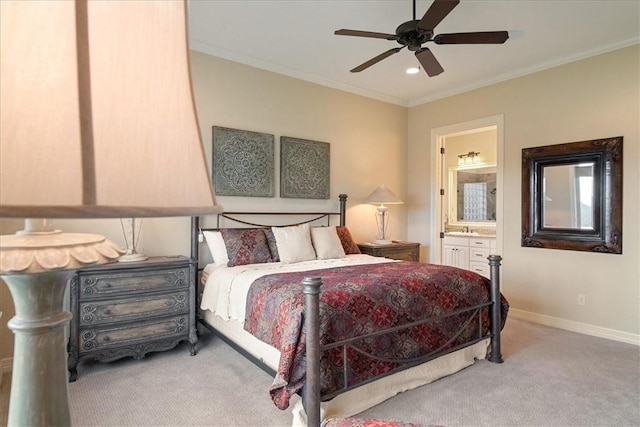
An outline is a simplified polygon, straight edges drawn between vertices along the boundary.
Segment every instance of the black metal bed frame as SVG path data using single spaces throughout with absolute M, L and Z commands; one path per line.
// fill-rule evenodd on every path
M 305 295 L 306 360 L 307 364 L 306 381 L 302 393 L 303 403 L 307 417 L 307 426 L 320 426 L 320 402 L 334 397 L 339 394 L 400 371 L 405 370 L 489 338 L 491 342 L 487 359 L 494 363 L 502 363 L 500 336 L 501 317 L 500 304 L 500 280 L 499 269 L 502 258 L 498 255 L 491 255 L 487 258 L 490 265 L 490 301 L 450 313 L 444 316 L 434 317 L 333 343 L 320 346 L 319 305 L 322 282 L 322 277 L 307 277 L 302 282 L 302 290 Z M 357 342 L 379 335 L 394 333 L 400 330 L 440 320 L 443 318 L 468 313 L 468 317 L 459 330 L 458 334 L 477 318 L 478 324 L 478 336 L 469 341 L 451 348 L 446 347 L 454 338 L 429 354 L 409 360 L 387 360 L 402 365 L 393 370 L 356 384 L 348 384 L 346 356 L 349 347 L 373 359 L 380 359 L 358 348 Z M 339 216 L 339 222 L 343 227 L 346 223 L 346 194 L 341 194 L 339 198 L 340 204 L 340 212 L 226 212 L 218 214 L 216 228 L 200 228 L 199 217 L 192 217 L 191 226 L 191 257 L 199 260 L 199 247 L 201 232 L 209 230 L 216 230 L 220 228 L 220 219 L 224 218 L 247 226 L 264 227 L 268 225 L 249 222 L 234 217 L 247 215 L 264 216 L 276 215 L 280 216 L 293 215 L 312 218 L 304 221 L 277 226 L 288 226 L 314 222 L 325 219 L 330 226 L 332 216 Z M 322 352 L 342 346 L 344 387 L 340 390 L 321 396 L 320 389 L 320 360 Z M 198 300 L 198 321 L 245 357 L 274 377 L 276 372 L 204 321 L 199 311 Z M 481 315 L 482 309 L 488 307 L 490 311 L 491 326 L 488 334 L 482 334 Z

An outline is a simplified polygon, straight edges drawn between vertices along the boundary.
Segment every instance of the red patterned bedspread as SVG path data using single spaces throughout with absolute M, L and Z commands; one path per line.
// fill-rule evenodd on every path
M 301 282 L 305 277 L 320 276 L 323 282 L 320 304 L 320 335 L 321 345 L 447 313 L 489 301 L 489 281 L 476 273 L 448 266 L 411 262 L 392 262 L 299 272 L 274 274 L 261 277 L 252 284 L 247 297 L 247 317 L 244 328 L 261 340 L 279 349 L 281 353 L 278 371 L 270 390 L 272 400 L 279 409 L 288 408 L 290 397 L 303 387 L 305 377 L 305 333 L 303 328 L 304 298 Z M 469 314 L 459 314 L 438 321 L 409 328 L 360 343 L 359 347 L 386 359 L 408 359 L 428 354 L 439 347 L 450 348 L 478 336 L 478 318 L 449 343 Z M 348 383 L 352 384 L 396 368 L 398 364 L 387 361 L 374 361 L 355 351 L 349 351 Z M 343 388 L 341 349 L 334 349 L 321 356 L 321 394 Z M 488 331 L 490 321 L 488 310 L 483 309 L 482 318 L 483 333 Z M 508 310 L 508 302 L 502 297 L 502 327 Z

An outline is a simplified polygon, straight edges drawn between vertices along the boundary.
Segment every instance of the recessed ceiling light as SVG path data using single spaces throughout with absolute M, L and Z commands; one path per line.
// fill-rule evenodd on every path
M 420 69 L 419 67 L 411 67 L 406 70 L 407 75 L 408 74 L 415 74 L 419 73 Z

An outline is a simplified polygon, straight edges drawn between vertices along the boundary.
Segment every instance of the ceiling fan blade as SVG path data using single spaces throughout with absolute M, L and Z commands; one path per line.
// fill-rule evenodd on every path
M 474 32 L 462 33 L 440 34 L 434 37 L 433 41 L 437 44 L 503 44 L 509 37 L 508 31 L 490 31 L 488 32 Z
M 459 4 L 459 0 L 435 0 L 418 23 L 418 27 L 421 29 L 431 31 Z
M 418 60 L 427 74 L 431 77 L 441 74 L 444 70 L 440 64 L 431 51 L 427 48 L 423 48 L 418 51 L 415 54 Z
M 402 48 L 402 47 L 398 48 L 393 48 L 381 54 L 350 70 L 353 73 L 360 72 L 382 60 L 394 54 L 399 52 Z
M 377 38 L 389 40 L 397 40 L 397 36 L 395 34 L 391 34 L 374 32 L 354 30 L 345 29 L 335 30 L 334 34 L 337 35 L 353 36 L 373 38 Z

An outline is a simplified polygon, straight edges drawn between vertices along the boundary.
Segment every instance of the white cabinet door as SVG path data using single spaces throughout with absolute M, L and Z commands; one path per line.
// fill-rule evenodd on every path
M 461 268 L 465 269 L 469 269 L 469 248 L 464 246 L 448 245 L 443 245 L 444 251 L 444 264 Z

